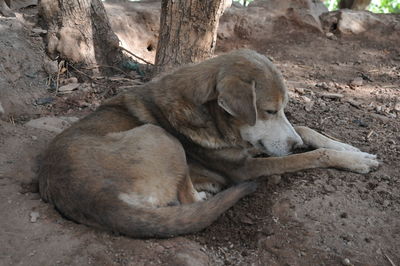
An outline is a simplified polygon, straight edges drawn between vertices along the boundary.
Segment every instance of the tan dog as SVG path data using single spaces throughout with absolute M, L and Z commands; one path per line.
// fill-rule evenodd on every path
M 288 97 L 281 75 L 267 58 L 251 50 L 239 50 L 195 65 L 185 66 L 172 73 L 111 99 L 90 115 L 76 123 L 55 138 L 47 151 L 39 174 L 40 192 L 43 199 L 52 203 L 64 215 L 78 222 L 118 232 L 135 237 L 166 237 L 198 231 L 209 225 L 223 212 L 229 208 L 240 198 L 255 190 L 254 183 L 244 182 L 258 177 L 320 167 L 334 167 L 361 173 L 366 173 L 378 166 L 375 156 L 361 152 L 356 148 L 327 138 L 306 127 L 293 128 L 283 113 Z M 195 189 L 216 192 L 227 186 L 233 186 L 204 201 Z M 294 155 L 288 155 L 294 147 L 310 146 L 318 149 L 313 151 Z M 253 155 L 262 153 L 272 156 L 267 158 L 254 158 Z

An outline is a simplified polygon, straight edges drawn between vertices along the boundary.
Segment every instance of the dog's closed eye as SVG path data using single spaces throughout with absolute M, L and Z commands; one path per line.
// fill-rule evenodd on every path
M 278 111 L 272 110 L 266 110 L 265 112 L 268 114 L 273 115 L 277 114 Z

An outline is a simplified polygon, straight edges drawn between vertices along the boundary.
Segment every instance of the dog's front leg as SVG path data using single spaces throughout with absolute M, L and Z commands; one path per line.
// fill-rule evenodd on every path
M 298 126 L 294 128 L 298 134 L 299 134 L 303 141 L 306 146 L 317 149 L 319 148 L 323 148 L 335 150 L 340 151 L 345 151 L 360 152 L 360 150 L 359 149 L 348 144 L 333 140 L 319 133 L 314 130 L 307 127 L 302 126 Z
M 249 179 L 253 179 L 262 176 L 267 176 L 276 174 L 280 174 L 315 168 L 325 168 L 329 167 L 342 169 L 359 173 L 367 173 L 375 169 L 379 166 L 379 162 L 376 160 L 376 156 L 363 152 L 341 151 L 322 148 L 313 151 L 297 154 L 281 157 L 257 158 L 248 158 L 243 168 L 239 170 L 235 176 L 238 180 L 234 181 L 241 181 Z

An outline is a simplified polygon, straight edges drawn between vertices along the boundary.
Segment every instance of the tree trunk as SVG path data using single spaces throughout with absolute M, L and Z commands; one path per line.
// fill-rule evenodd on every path
M 15 15 L 11 9 L 10 8 L 10 3 L 9 1 L 1 0 L 0 1 L 0 14 L 1 14 L 6 17 L 15 17 Z
M 339 8 L 341 9 L 348 8 L 346 9 L 361 10 L 365 10 L 367 7 L 371 2 L 371 0 L 341 0 L 339 3 Z
M 208 1 L 202 0 L 162 0 L 162 4 L 160 24 L 160 32 L 155 61 L 159 72 L 171 67 L 183 64 L 197 62 L 210 57 L 213 53 L 215 46 L 219 19 L 222 14 L 225 7 L 225 0 L 212 0 Z
M 89 65 L 103 64 L 112 65 L 120 60 L 122 53 L 119 48 L 119 39 L 112 30 L 103 5 L 101 0 L 39 0 L 39 12 L 48 31 L 47 38 L 47 49 L 49 54 L 53 59 L 58 56 L 71 62 Z

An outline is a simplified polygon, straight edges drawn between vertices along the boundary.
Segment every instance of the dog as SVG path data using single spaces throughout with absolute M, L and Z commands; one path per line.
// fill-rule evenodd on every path
M 52 204 L 66 217 L 80 223 L 138 238 L 158 237 L 162 238 L 195 232 L 204 229 L 241 198 L 253 192 L 257 188 L 253 181 L 259 177 L 321 167 L 332 167 L 366 174 L 379 166 L 375 155 L 365 153 L 354 147 L 328 138 L 307 127 L 293 127 L 285 117 L 284 108 L 288 101 L 288 94 L 281 74 L 266 57 L 250 50 L 243 49 L 213 58 L 200 63 L 186 66 L 108 100 L 94 112 L 72 125 L 53 140 L 45 153 L 39 172 L 39 186 L 41 197 Z M 290 154 L 294 149 L 307 146 L 315 149 L 309 152 Z M 204 192 L 217 193 L 204 200 Z

